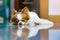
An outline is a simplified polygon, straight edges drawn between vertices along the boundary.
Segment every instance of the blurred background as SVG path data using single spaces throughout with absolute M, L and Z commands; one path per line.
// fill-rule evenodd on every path
M 36 36 L 38 38 L 38 40 L 53 40 L 54 39 L 54 40 L 56 39 L 56 40 L 60 40 L 60 34 L 57 34 L 60 33 L 60 0 L 0 0 L 0 35 L 2 35 L 3 37 L 6 36 L 6 33 L 8 33 L 9 34 L 9 31 L 5 31 L 7 29 L 8 30 L 8 26 L 6 26 L 8 23 L 11 17 L 11 14 L 12 14 L 12 9 L 14 8 L 14 9 L 16 9 L 17 11 L 21 11 L 22 8 L 23 8 L 26 6 L 29 8 L 30 11 L 33 11 L 36 12 L 40 18 L 44 18 L 44 19 L 47 19 L 50 20 L 54 22 L 54 26 L 51 28 L 50 29 L 40 30 L 37 36 Z M 8 35 L 7 38 L 8 39 L 8 36 L 10 36 Z M 2 29 L 3 31 L 1 31 Z M 58 38 L 56 38 L 57 36 Z M 1 33 L 4 33 L 4 34 Z M 5 33 L 5 32 L 7 32 Z M 5 35 L 4 34 L 5 34 Z M 4 35 L 4 36 L 3 35 Z M 0 37 L 1 38 L 1 37 Z M 31 39 L 32 40 L 32 39 Z

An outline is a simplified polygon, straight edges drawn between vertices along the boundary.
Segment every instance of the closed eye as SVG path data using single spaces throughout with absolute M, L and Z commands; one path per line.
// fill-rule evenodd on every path
M 24 22 L 24 20 L 20 20 L 23 22 Z

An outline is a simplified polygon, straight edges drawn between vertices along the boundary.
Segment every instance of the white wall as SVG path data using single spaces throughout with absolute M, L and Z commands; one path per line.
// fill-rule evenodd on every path
M 60 15 L 60 0 L 49 0 L 49 15 Z

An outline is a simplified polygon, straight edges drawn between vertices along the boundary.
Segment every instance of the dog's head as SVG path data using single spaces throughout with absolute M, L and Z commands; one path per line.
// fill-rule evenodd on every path
M 27 23 L 30 18 L 29 13 L 29 9 L 26 7 L 24 7 L 20 12 L 16 12 L 18 11 L 16 10 L 14 8 L 12 13 L 10 23 L 11 21 L 14 25 L 15 24 L 22 26 L 20 25 Z
M 26 22 L 24 23 L 28 22 L 29 18 L 30 19 L 29 13 L 29 9 L 26 7 L 24 7 L 18 15 L 21 15 L 20 16 L 21 17 L 22 15 L 22 21 Z M 17 18 L 19 19 L 19 16 Z

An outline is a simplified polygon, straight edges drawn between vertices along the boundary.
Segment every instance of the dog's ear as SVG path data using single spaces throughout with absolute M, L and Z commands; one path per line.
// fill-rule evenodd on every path
M 24 21 L 24 22 L 28 22 L 28 21 L 30 18 L 29 13 L 29 9 L 26 7 L 25 7 L 21 10 L 22 18 Z
M 16 17 L 18 13 L 14 8 L 11 15 L 10 23 L 11 22 L 16 22 L 17 24 L 18 21 Z
M 24 13 L 29 12 L 29 9 L 26 7 L 24 7 L 21 11 L 21 13 Z
M 12 14 L 13 15 L 17 14 L 18 13 L 17 10 L 13 9 Z

